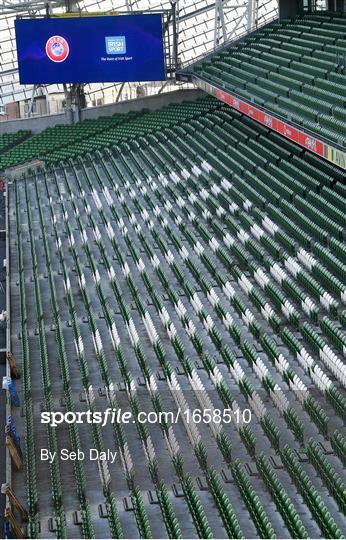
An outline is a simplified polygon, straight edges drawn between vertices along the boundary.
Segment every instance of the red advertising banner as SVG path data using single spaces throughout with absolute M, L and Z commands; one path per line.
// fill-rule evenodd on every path
M 290 140 L 304 147 L 331 162 L 345 169 L 346 167 L 346 153 L 323 142 L 315 137 L 304 132 L 293 126 L 278 119 L 267 112 L 247 103 L 226 91 L 220 89 L 209 84 L 196 79 L 197 84 L 204 87 L 210 93 L 220 100 L 226 103 L 235 109 L 250 117 L 269 128 L 274 130 Z
M 320 141 L 317 139 L 302 132 L 299 132 L 299 144 L 323 157 L 324 155 L 324 144 Z
M 248 112 L 248 116 L 254 119 L 255 120 L 259 121 L 259 110 L 251 106 L 249 106 Z
M 278 120 L 277 126 L 278 124 L 278 132 L 284 136 L 295 142 L 299 144 L 299 131 L 295 128 L 283 122 L 279 121 Z

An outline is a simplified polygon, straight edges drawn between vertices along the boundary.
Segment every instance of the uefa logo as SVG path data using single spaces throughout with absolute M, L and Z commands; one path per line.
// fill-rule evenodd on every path
M 48 57 L 51 60 L 58 63 L 66 60 L 69 54 L 69 46 L 67 41 L 63 37 L 59 36 L 52 36 L 47 40 L 45 49 Z

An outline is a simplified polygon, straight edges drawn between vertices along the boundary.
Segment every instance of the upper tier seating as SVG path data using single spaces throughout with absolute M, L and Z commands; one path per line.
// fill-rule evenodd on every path
M 192 104 L 188 102 L 177 105 L 169 105 L 157 111 L 151 113 L 145 109 L 140 112 L 130 112 L 126 114 L 116 114 L 110 117 L 101 117 L 95 120 L 86 120 L 73 125 L 59 125 L 51 127 L 32 137 L 26 143 L 14 148 L 0 156 L 0 170 L 15 166 L 21 163 L 33 160 L 58 161 L 83 154 L 92 150 L 103 148 L 125 138 L 130 134 L 145 133 L 149 130 L 154 130 L 164 126 L 193 118 L 198 111 L 207 110 L 211 107 L 208 99 L 196 101 Z M 120 127 L 124 123 L 126 127 Z
M 1 155 L 4 151 L 5 152 L 26 139 L 30 136 L 31 132 L 28 130 L 19 130 L 18 132 L 14 133 L 5 133 L 0 135 L 0 153 Z
M 343 59 L 346 55 L 346 17 L 326 12 L 318 15 L 309 15 L 273 23 L 248 36 L 240 42 L 233 44 L 187 68 L 187 72 L 208 80 L 221 88 L 236 93 L 240 96 L 302 126 L 318 135 L 346 147 L 346 72 Z
M 0 155 L 4 150 L 4 154 L 0 156 L 0 170 L 17 165 L 17 164 L 37 159 L 43 159 L 53 150 L 67 147 L 80 141 L 86 141 L 100 133 L 108 130 L 124 121 L 129 121 L 132 117 L 136 117 L 138 113 L 132 112 L 126 114 L 116 114 L 110 117 L 100 117 L 94 120 L 87 120 L 71 125 L 56 125 L 45 130 L 33 136 L 22 145 L 15 147 L 15 145 L 24 140 L 30 135 L 30 131 L 20 131 L 15 134 L 4 135 L 0 137 Z

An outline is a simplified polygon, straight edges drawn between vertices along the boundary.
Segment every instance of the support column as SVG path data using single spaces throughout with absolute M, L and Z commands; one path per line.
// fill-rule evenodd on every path
M 38 87 L 38 85 L 34 85 L 32 91 L 32 93 L 30 101 L 28 113 L 28 117 L 30 117 L 32 115 L 34 102 L 35 94 Z
M 248 0 L 247 5 L 247 28 L 248 32 L 252 31 L 255 27 L 256 26 L 257 14 L 257 7 L 258 1 L 256 0 Z
M 65 97 L 65 114 L 67 119 L 67 123 L 69 124 L 73 124 L 74 122 L 72 106 L 71 92 L 68 88 L 67 84 L 63 84 L 64 91 Z
M 221 32 L 222 34 L 223 41 L 226 41 L 227 35 L 224 17 L 224 13 L 223 8 L 224 4 L 223 0 L 216 0 L 215 5 L 215 13 L 214 36 L 214 49 L 220 44 Z

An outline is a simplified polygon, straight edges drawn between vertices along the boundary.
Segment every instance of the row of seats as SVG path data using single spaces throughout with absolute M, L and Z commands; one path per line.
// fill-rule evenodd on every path
M 343 419 L 346 417 L 346 401 L 336 385 L 332 383 L 330 379 L 321 369 L 304 347 L 287 327 L 282 331 L 282 340 L 296 356 L 300 360 L 303 367 L 311 371 L 312 378 L 322 392 L 325 393 L 337 411 Z
M 346 336 L 344 332 L 338 328 L 334 322 L 330 320 L 326 315 L 320 322 L 320 327 L 324 332 L 331 340 L 338 350 L 340 350 L 345 357 L 346 355 Z
M 160 481 L 157 491 L 158 497 L 164 514 L 164 518 L 168 533 L 170 538 L 182 538 L 182 534 L 180 528 L 180 526 L 174 511 L 168 490 L 164 482 Z
M 285 446 L 281 453 L 282 459 L 286 466 L 291 472 L 295 482 L 303 498 L 309 507 L 312 514 L 320 525 L 322 530 L 326 537 L 331 538 L 342 538 L 343 535 L 336 525 L 317 490 L 312 485 L 311 481 L 291 449 Z
M 331 438 L 331 443 L 333 448 L 342 461 L 345 467 L 346 465 L 346 440 L 345 438 L 339 430 L 335 430 Z
M 40 533 L 40 528 L 38 502 L 38 488 L 36 474 L 35 444 L 34 425 L 33 402 L 31 388 L 31 377 L 29 347 L 29 337 L 27 321 L 28 321 L 27 314 L 25 286 L 25 276 L 24 259 L 23 242 L 20 209 L 20 203 L 18 195 L 18 187 L 15 183 L 16 207 L 16 224 L 18 260 L 20 303 L 22 350 L 22 358 L 23 384 L 25 415 L 26 420 L 25 425 L 25 443 L 26 465 L 26 492 L 27 496 L 29 520 L 28 531 L 32 538 L 38 538 Z
M 307 453 L 311 461 L 315 466 L 321 476 L 321 477 L 332 493 L 339 506 L 341 511 L 345 514 L 346 502 L 346 486 L 340 477 L 324 455 L 320 446 L 315 440 L 310 440 L 307 446 Z
M 243 464 L 238 460 L 236 460 L 233 466 L 234 476 L 238 486 L 247 502 L 250 512 L 255 523 L 260 536 L 264 538 L 276 538 L 275 533 L 261 502 L 259 497 L 255 493 L 248 477 L 245 472 Z
M 188 505 L 194 522 L 200 538 L 212 538 L 212 533 L 207 519 L 199 497 L 193 484 L 193 482 L 190 476 L 188 474 L 182 478 L 182 484 Z
M 302 326 L 302 334 L 309 342 L 314 351 L 318 353 L 323 363 L 325 363 L 329 369 L 345 388 L 346 385 L 346 367 L 329 346 L 323 338 L 319 336 L 312 326 L 308 323 L 304 322 Z
M 242 538 L 244 537 L 234 510 L 231 505 L 229 499 L 226 494 L 221 482 L 220 477 L 214 468 L 210 467 L 206 467 L 206 476 L 210 490 L 213 491 L 218 502 L 218 507 L 221 515 L 225 517 L 223 519 L 225 526 L 225 528 L 230 538 Z
M 315 423 L 320 432 L 327 436 L 329 419 L 325 411 L 318 401 L 307 388 L 292 366 L 282 354 L 273 339 L 265 335 L 261 339 L 261 345 L 274 365 L 281 371 L 285 380 L 289 386 L 296 394 L 296 395 L 309 415 L 313 423 Z
M 276 503 L 282 510 L 283 516 L 293 538 L 308 538 L 307 532 L 292 502 L 270 463 L 267 457 L 262 452 L 257 460 L 258 469 L 260 470 L 265 482 L 273 497 Z

